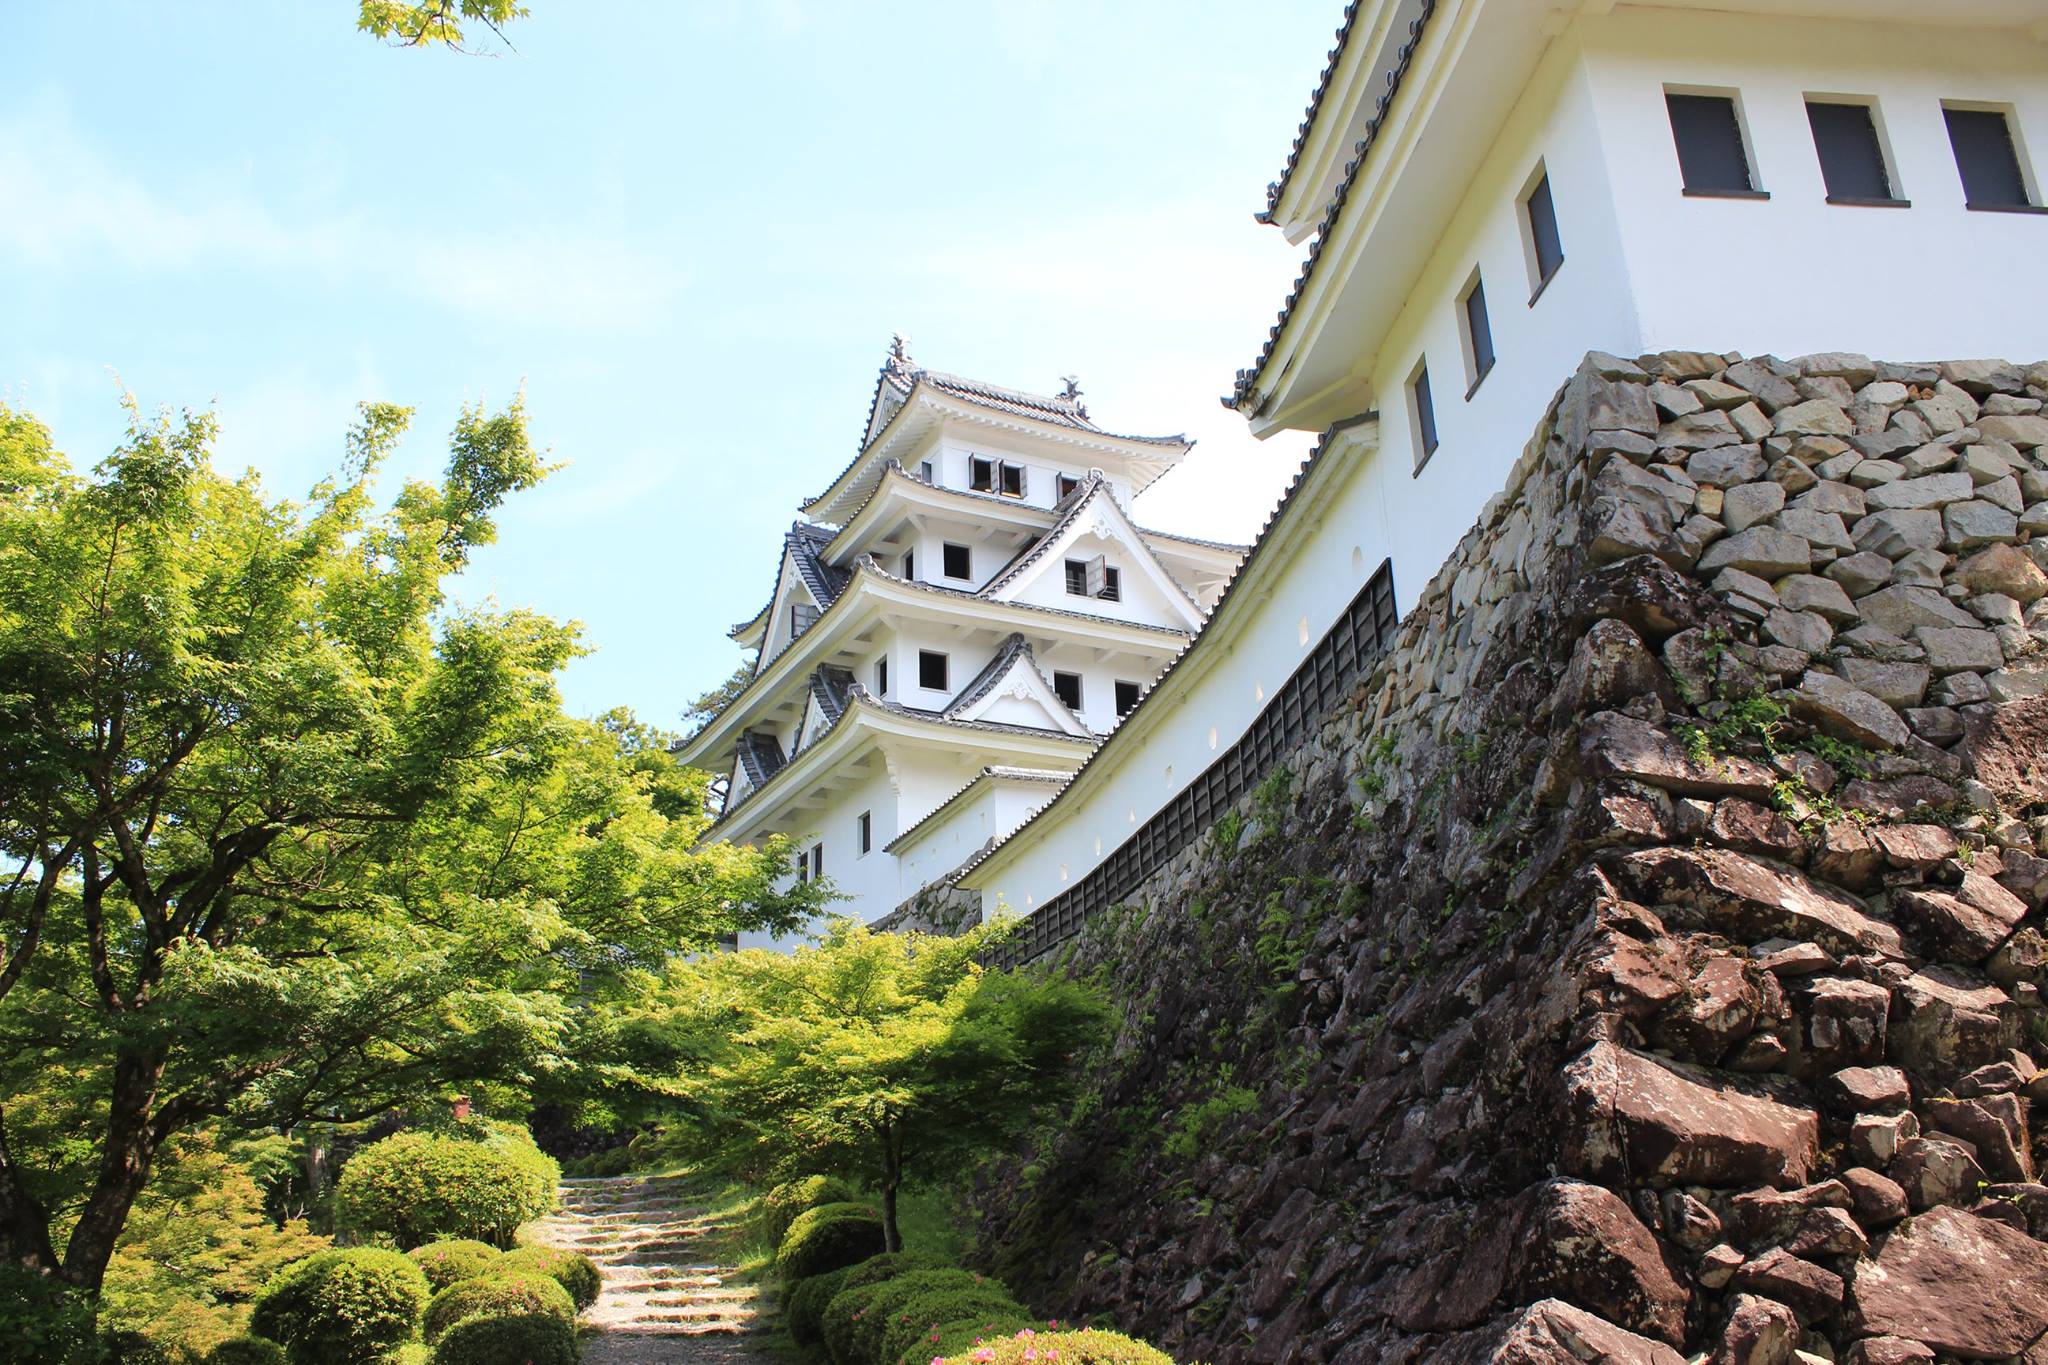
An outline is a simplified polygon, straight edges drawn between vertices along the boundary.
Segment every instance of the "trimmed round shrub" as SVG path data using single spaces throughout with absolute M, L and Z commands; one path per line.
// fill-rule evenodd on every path
M 1027 1310 L 992 1280 L 974 1289 L 944 1289 L 918 1293 L 896 1305 L 879 1325 L 880 1337 L 870 1356 L 877 1365 L 892 1365 L 910 1355 L 918 1365 L 926 1365 L 937 1352 L 927 1348 L 928 1339 L 945 1323 L 976 1319 L 986 1323 L 1018 1324 L 1007 1329 L 1032 1326 Z
M 950 1263 L 942 1258 L 921 1252 L 894 1252 L 872 1257 L 848 1269 L 840 1287 L 847 1288 L 889 1280 L 914 1271 L 945 1269 L 952 1268 Z
M 274 1342 L 258 1336 L 242 1336 L 225 1340 L 215 1345 L 204 1358 L 204 1365 L 285 1365 L 286 1357 L 282 1348 Z
M 437 1344 L 444 1333 L 457 1323 L 472 1316 L 507 1317 L 540 1314 L 552 1315 L 573 1326 L 577 1311 L 567 1291 L 552 1278 L 538 1273 L 491 1274 L 457 1283 L 433 1296 L 425 1311 L 424 1334 L 429 1344 Z
M 992 1350 L 992 1358 L 983 1365 L 1022 1365 L 1026 1360 L 1043 1361 L 1056 1351 L 1058 1365 L 1175 1365 L 1169 1356 L 1141 1341 L 1114 1332 L 1085 1330 L 1062 1332 L 1022 1331 L 1014 1335 L 986 1342 L 982 1349 Z M 945 1365 L 978 1365 L 971 1357 L 981 1353 L 977 1350 L 945 1357 Z
M 865 1320 L 874 1299 L 889 1282 L 879 1281 L 840 1290 L 827 1304 L 820 1318 L 820 1336 L 832 1365 L 857 1365 L 855 1335 L 861 1322 Z
M 578 1354 L 574 1329 L 558 1317 L 546 1312 L 512 1316 L 472 1317 L 453 1324 L 439 1340 L 432 1358 L 435 1365 L 576 1365 Z
M 451 1238 L 428 1242 L 406 1254 L 423 1271 L 432 1290 L 437 1292 L 455 1283 L 482 1275 L 493 1269 L 506 1253 L 486 1243 L 470 1239 Z
M 291 1264 L 270 1279 L 256 1296 L 250 1324 L 254 1334 L 283 1344 L 293 1365 L 351 1365 L 378 1358 L 413 1338 L 429 1295 L 428 1282 L 419 1267 L 398 1252 L 369 1247 L 320 1252 Z
M 903 1353 L 910 1365 L 926 1365 L 931 1360 L 958 1355 L 965 1355 L 999 1337 L 1009 1337 L 1020 1331 L 1037 1329 L 1041 1324 L 1029 1319 L 982 1315 L 938 1325 L 924 1334 L 913 1349 Z
M 439 1238 L 473 1238 L 499 1247 L 509 1246 L 518 1225 L 554 1210 L 560 1168 L 519 1132 L 492 1128 L 480 1141 L 408 1131 L 372 1144 L 347 1161 L 335 1191 L 336 1225 L 360 1231 L 389 1233 L 405 1251 Z
M 854 1268 L 844 1267 L 798 1281 L 786 1288 L 784 1298 L 784 1320 L 792 1339 L 800 1345 L 813 1345 L 821 1342 L 822 1318 L 826 1305 L 844 1287 L 844 1281 Z
M 594 1304 L 601 1291 L 601 1274 L 595 1262 L 582 1254 L 557 1248 L 534 1245 L 518 1248 L 505 1254 L 493 1271 L 502 1274 L 525 1273 L 542 1274 L 554 1279 L 569 1295 L 578 1313 Z
M 884 1351 L 891 1329 L 908 1327 L 910 1338 L 931 1325 L 985 1311 L 1021 1314 L 1024 1310 L 1012 1300 L 1006 1289 L 998 1282 L 959 1268 L 913 1271 L 883 1282 L 879 1292 L 868 1302 L 866 1311 L 850 1336 L 852 1359 L 870 1365 L 895 1357 L 896 1351 Z M 944 1295 L 952 1305 L 943 1311 L 912 1310 L 914 1303 Z
M 778 1248 L 777 1267 L 784 1281 L 793 1281 L 864 1261 L 887 1250 L 880 1212 L 872 1206 L 851 1201 L 817 1206 L 795 1217 Z
M 762 1196 L 759 1207 L 759 1216 L 768 1244 L 779 1247 L 791 1224 L 801 1213 L 825 1204 L 855 1202 L 856 1192 L 843 1181 L 831 1176 L 813 1175 L 775 1185 Z

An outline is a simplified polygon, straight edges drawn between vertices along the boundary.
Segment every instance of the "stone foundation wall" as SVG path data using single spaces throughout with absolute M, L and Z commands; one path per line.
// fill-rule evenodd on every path
M 939 883 L 926 885 L 888 914 L 869 925 L 875 932 L 956 934 L 980 922 L 981 904 L 979 894 Z
M 2048 365 L 1888 365 L 1845 354 L 1779 360 L 1668 353 L 1630 362 L 1595 354 L 1563 390 L 1499 496 L 1426 592 L 1374 674 L 1235 814 L 1077 940 L 1062 966 L 1103 974 L 1127 1011 L 1094 1100 L 984 1192 L 982 1242 L 1005 1279 L 1065 1315 L 1103 1313 L 1188 1359 L 1247 1361 L 1785 1362 L 2048 1358 L 2048 1194 L 2029 1108 L 2048 1093 L 2042 913 L 2048 887 Z

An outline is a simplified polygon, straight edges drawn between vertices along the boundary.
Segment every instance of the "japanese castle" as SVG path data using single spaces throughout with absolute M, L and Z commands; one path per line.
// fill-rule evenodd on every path
M 1093 422 L 1072 379 L 1053 397 L 1024 392 L 917 367 L 899 336 L 882 367 L 857 454 L 787 530 L 769 601 L 730 634 L 758 654 L 751 680 L 728 707 L 677 750 L 681 761 L 725 776 L 724 810 L 706 840 L 755 844 L 779 833 L 798 843 L 797 876 L 828 879 L 846 900 L 834 908 L 873 922 L 929 890 L 941 895 L 950 875 L 1045 806 L 1192 639 L 1238 565 L 1245 549 L 1140 527 L 1131 502 L 1192 448 L 1184 437 L 1113 434 Z

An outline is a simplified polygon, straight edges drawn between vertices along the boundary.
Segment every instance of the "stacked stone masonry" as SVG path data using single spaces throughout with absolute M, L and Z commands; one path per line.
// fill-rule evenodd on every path
M 2048 364 L 1886 364 L 1844 353 L 1781 359 L 1667 352 L 1633 361 L 1592 354 L 1559 395 L 1505 488 L 1440 572 L 1369 679 L 1239 811 L 1081 935 L 1059 969 L 1101 972 L 1127 1008 L 1095 1105 L 984 1191 L 982 1239 L 1010 1281 L 1073 1314 L 1105 1313 L 1183 1357 L 1228 1362 L 1861 1363 L 2048 1359 L 2048 1186 L 2030 1105 L 2048 1096 L 2048 696 Z

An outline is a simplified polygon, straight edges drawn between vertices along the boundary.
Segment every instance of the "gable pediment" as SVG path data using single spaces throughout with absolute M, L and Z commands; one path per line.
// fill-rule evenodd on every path
M 1161 618 L 1151 622 L 1193 632 L 1200 628 L 1203 612 L 1177 580 L 1162 566 L 1142 534 L 1117 502 L 1107 482 L 1095 474 L 1059 522 L 1041 539 L 982 589 L 982 595 L 992 600 L 1065 606 L 1067 562 L 1074 559 L 1087 567 L 1088 595 L 1078 600 L 1093 603 L 1105 567 L 1114 565 L 1120 577 L 1119 601 L 1148 604 Z
M 1018 636 L 1012 636 L 988 667 L 945 709 L 946 718 L 1027 726 L 1086 738 L 1092 733 L 1059 698 L 1037 665 L 1030 647 Z

